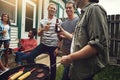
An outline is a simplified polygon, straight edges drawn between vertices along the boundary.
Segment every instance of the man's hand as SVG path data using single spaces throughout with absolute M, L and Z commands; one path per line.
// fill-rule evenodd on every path
M 54 52 L 54 56 L 57 56 L 58 55 L 59 49 L 57 47 Z
M 73 34 L 70 33 L 65 30 L 60 26 L 59 27 L 61 30 L 62 31 L 57 34 L 63 38 L 66 38 L 72 40 Z
M 49 31 L 50 26 L 51 25 L 47 24 L 44 29 L 44 31 Z
M 71 55 L 65 55 L 67 56 L 62 56 L 61 61 L 62 64 L 65 65 L 69 65 L 72 61 L 71 57 L 69 56 Z

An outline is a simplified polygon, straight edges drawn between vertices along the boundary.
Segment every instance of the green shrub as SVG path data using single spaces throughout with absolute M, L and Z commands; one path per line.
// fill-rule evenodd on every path
M 100 71 L 99 73 L 94 76 L 94 80 L 120 80 L 120 67 L 118 66 L 113 65 L 109 65 L 107 66 Z M 61 80 L 61 79 L 63 72 L 64 67 L 61 65 L 59 67 L 58 65 L 57 71 L 56 80 Z
M 103 69 L 97 74 L 94 76 L 94 80 L 120 80 L 120 67 L 118 66 L 110 65 L 108 66 L 107 66 Z
M 59 65 L 57 69 L 56 78 L 56 80 L 61 80 L 63 72 L 64 67 L 62 66 L 64 65 Z

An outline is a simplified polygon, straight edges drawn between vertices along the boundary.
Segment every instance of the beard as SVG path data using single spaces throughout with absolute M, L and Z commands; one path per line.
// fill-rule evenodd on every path
M 28 36 L 29 37 L 30 37 L 29 33 Z
M 79 0 L 76 4 L 76 8 L 79 8 L 79 6 L 83 0 Z

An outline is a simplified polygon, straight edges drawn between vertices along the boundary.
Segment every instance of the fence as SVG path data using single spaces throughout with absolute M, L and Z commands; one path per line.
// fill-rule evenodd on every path
M 119 14 L 117 15 L 108 15 L 108 23 L 109 27 L 110 41 L 110 46 L 109 50 L 110 56 L 111 59 L 115 59 L 113 60 L 118 64 L 120 64 L 120 15 Z

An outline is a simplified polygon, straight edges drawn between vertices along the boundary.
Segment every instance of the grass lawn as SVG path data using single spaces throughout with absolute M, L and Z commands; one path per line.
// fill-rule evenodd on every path
M 110 65 L 105 68 L 101 70 L 103 71 L 99 72 L 96 76 L 95 74 L 94 80 L 120 80 L 120 66 L 116 66 Z
M 110 65 L 108 66 L 107 66 L 103 69 L 101 69 L 103 70 L 94 76 L 94 80 L 120 80 L 120 66 L 116 66 Z M 62 75 L 63 71 L 63 67 L 61 64 L 57 69 L 57 73 L 56 80 L 61 80 Z
M 57 69 L 56 78 L 56 80 L 61 80 L 64 67 L 62 66 L 64 65 L 59 65 Z

